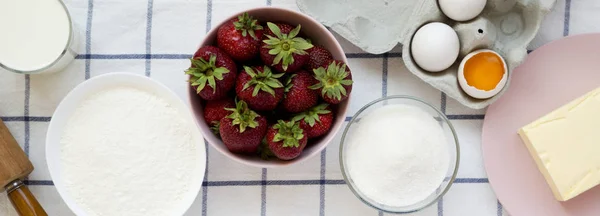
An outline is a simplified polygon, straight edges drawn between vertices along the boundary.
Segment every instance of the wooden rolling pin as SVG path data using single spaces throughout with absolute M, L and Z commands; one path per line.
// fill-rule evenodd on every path
M 20 216 L 46 216 L 48 215 L 27 187 L 22 180 L 32 172 L 34 168 L 32 164 L 12 135 L 2 120 L 0 118 L 0 193 L 4 187 L 11 202 Z

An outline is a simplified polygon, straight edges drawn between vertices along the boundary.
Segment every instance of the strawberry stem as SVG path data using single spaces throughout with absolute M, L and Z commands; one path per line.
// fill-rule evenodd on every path
M 320 117 L 318 116 L 330 113 L 332 112 L 326 108 L 330 105 L 326 103 L 322 103 L 322 104 L 316 106 L 308 110 L 297 115 L 292 118 L 293 121 L 297 121 L 304 120 L 312 128 L 315 124 L 317 122 L 321 123 Z
M 260 40 L 256 37 L 255 32 L 255 30 L 261 30 L 264 28 L 260 25 L 256 23 L 259 22 L 251 16 L 246 12 L 239 16 L 238 15 L 238 20 L 233 23 L 236 30 L 241 31 L 243 37 L 245 37 L 249 34 L 253 39 L 258 40 Z
M 232 113 L 226 117 L 232 119 L 233 119 L 232 124 L 233 126 L 238 125 L 239 125 L 239 132 L 242 133 L 248 128 L 255 128 L 260 125 L 256 122 L 256 118 L 260 116 L 255 112 L 253 110 L 249 109 L 246 103 L 246 102 L 240 100 L 240 101 L 236 102 L 236 108 L 225 108 L 225 110 L 232 111 Z
M 223 67 L 216 67 L 216 55 L 212 54 L 209 58 L 208 62 L 204 59 L 199 57 L 195 59 L 190 59 L 192 66 L 185 71 L 186 74 L 190 75 L 189 83 L 190 82 L 192 86 L 197 86 L 197 93 L 204 89 L 207 83 L 213 89 L 213 93 L 216 92 L 216 80 L 223 80 L 223 75 L 230 72 L 227 68 Z
M 269 54 L 275 56 L 272 66 L 278 64 L 282 61 L 282 68 L 287 71 L 288 66 L 292 64 L 294 61 L 292 54 L 303 55 L 309 54 L 305 51 L 313 47 L 313 45 L 304 39 L 300 37 L 296 37 L 299 33 L 302 25 L 299 25 L 288 34 L 282 34 L 281 30 L 275 23 L 268 22 L 267 25 L 268 27 L 275 36 L 267 35 L 268 39 L 263 41 L 269 49 Z
M 350 79 L 346 79 L 349 75 L 346 64 L 342 63 L 336 63 L 336 61 L 332 61 L 330 65 L 327 66 L 327 69 L 320 67 L 313 70 L 315 74 L 315 78 L 320 82 L 308 88 L 315 89 L 321 89 L 321 94 L 324 96 L 341 100 L 342 95 L 345 96 L 347 95 L 346 88 L 345 90 L 344 85 L 352 85 L 353 81 Z
M 298 142 L 304 138 L 303 130 L 299 127 L 299 123 L 294 121 L 290 121 L 286 122 L 282 120 L 278 120 L 278 123 L 273 126 L 273 128 L 278 130 L 277 135 L 276 133 L 272 141 L 276 142 L 283 141 L 283 147 L 299 147 L 300 143 Z
M 283 84 L 277 79 L 280 78 L 285 74 L 282 73 L 278 74 L 274 74 L 268 66 L 264 66 L 262 71 L 246 66 L 244 66 L 245 72 L 253 78 L 244 85 L 242 90 L 245 90 L 251 86 L 255 87 L 253 91 L 252 96 L 256 96 L 260 90 L 265 91 L 275 97 L 275 93 L 274 88 L 282 88 Z

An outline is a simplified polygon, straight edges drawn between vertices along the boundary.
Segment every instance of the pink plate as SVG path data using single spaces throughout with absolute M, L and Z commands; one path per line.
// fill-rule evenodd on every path
M 538 49 L 529 55 L 525 63 L 514 70 L 510 87 L 500 99 L 488 108 L 483 125 L 482 140 L 483 157 L 490 183 L 498 198 L 508 212 L 514 216 L 539 216 L 543 215 L 562 216 L 596 216 L 600 215 L 600 187 L 596 187 L 566 202 L 560 202 L 555 199 L 550 189 L 518 135 L 517 130 L 523 126 L 578 97 L 600 86 L 600 34 L 587 34 L 569 37 L 553 42 Z

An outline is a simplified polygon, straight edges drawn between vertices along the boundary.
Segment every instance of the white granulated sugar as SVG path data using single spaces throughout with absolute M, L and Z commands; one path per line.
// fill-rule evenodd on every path
M 424 200 L 438 188 L 445 178 L 449 165 L 449 157 L 448 144 L 443 130 L 437 121 L 429 114 L 416 107 L 407 105 L 387 105 L 373 111 L 359 121 L 357 126 L 350 135 L 346 157 L 348 172 L 356 187 L 362 194 L 380 204 L 391 206 L 405 206 L 415 204 Z
M 196 170 L 200 163 L 197 153 L 190 126 L 178 111 L 163 99 L 151 93 L 138 89 L 124 86 L 104 90 L 90 96 L 81 103 L 70 118 L 61 139 L 61 173 L 69 194 L 82 209 L 90 216 L 113 216 L 117 215 L 138 216 L 161 216 L 172 215 L 174 210 L 180 207 L 181 201 L 189 191 L 189 186 L 197 174 Z

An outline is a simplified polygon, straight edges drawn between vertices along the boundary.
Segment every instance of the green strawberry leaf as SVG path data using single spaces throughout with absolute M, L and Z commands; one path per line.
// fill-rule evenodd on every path
M 283 84 L 277 79 L 284 75 L 283 73 L 279 74 L 273 74 L 271 70 L 268 66 L 264 66 L 262 72 L 257 70 L 246 66 L 244 66 L 246 73 L 251 76 L 251 80 L 245 83 L 243 87 L 243 91 L 250 87 L 253 87 L 252 96 L 257 96 L 261 90 L 275 96 L 274 88 L 283 88 Z M 255 73 L 254 71 L 258 71 Z
M 301 28 L 301 25 L 299 25 L 291 31 L 288 35 L 288 38 L 292 38 L 296 37 L 299 33 Z
M 295 121 L 290 121 L 286 122 L 282 120 L 280 120 L 272 127 L 277 130 L 277 132 L 273 139 L 274 142 L 278 142 L 283 141 L 283 147 L 300 147 L 300 142 L 298 142 L 304 138 L 304 131 L 299 127 L 299 123 Z
M 275 56 L 272 66 L 281 63 L 284 71 L 287 71 L 288 66 L 294 63 L 293 54 L 300 55 L 306 55 L 308 54 L 305 50 L 312 48 L 314 46 L 312 44 L 304 39 L 297 36 L 301 29 L 301 25 L 299 25 L 295 28 L 288 34 L 282 34 L 280 29 L 275 23 L 268 22 L 267 25 L 268 27 L 275 36 L 275 37 L 267 35 L 268 39 L 262 41 L 269 47 L 269 54 Z
M 252 68 L 247 66 L 244 66 L 244 68 L 246 72 L 247 73 L 251 76 L 253 77 L 257 75 L 256 74 Z
M 257 113 L 252 110 L 248 108 L 246 102 L 242 101 L 236 101 L 236 108 L 225 108 L 225 110 L 233 112 L 226 117 L 232 119 L 232 126 L 239 125 L 239 133 L 245 132 L 247 128 L 255 128 L 259 126 L 258 122 L 256 120 L 257 117 L 261 117 Z
M 196 90 L 198 94 L 204 89 L 207 83 L 213 89 L 213 93 L 216 92 L 216 80 L 223 80 L 223 75 L 230 72 L 227 68 L 223 67 L 216 67 L 216 55 L 212 54 L 209 58 L 209 62 L 202 58 L 190 59 L 192 66 L 185 71 L 185 74 L 190 75 L 189 83 L 193 86 L 197 86 Z
M 322 67 L 313 70 L 315 78 L 320 82 L 316 84 L 309 87 L 309 88 L 314 89 L 321 89 L 322 96 L 339 100 L 341 100 L 342 96 L 346 96 L 347 92 L 344 86 L 348 86 L 353 84 L 352 80 L 347 78 L 349 74 L 346 64 L 342 63 L 336 63 L 334 60 L 326 69 Z
M 289 76 L 286 82 L 286 85 L 284 90 L 285 92 L 289 92 L 290 90 L 293 86 L 292 82 L 294 77 L 297 75 L 295 74 L 293 74 Z
M 213 92 L 217 91 L 216 90 L 216 83 L 214 77 L 214 76 L 212 77 L 207 77 L 208 82 L 210 87 L 213 88 Z
M 255 19 L 247 13 L 243 13 L 242 15 L 238 16 L 237 21 L 234 21 L 234 26 L 236 30 L 240 31 L 243 37 L 245 37 L 249 34 L 253 39 L 258 40 L 260 40 L 256 37 L 255 30 L 262 30 L 263 28 L 262 26 L 258 24 L 257 20 Z
M 332 112 L 326 108 L 330 105 L 326 103 L 322 103 L 322 104 L 316 106 L 308 110 L 297 115 L 292 118 L 293 121 L 298 121 L 303 120 L 311 127 L 313 127 L 317 122 L 321 123 L 321 121 L 319 115 L 321 115 L 330 113 Z

